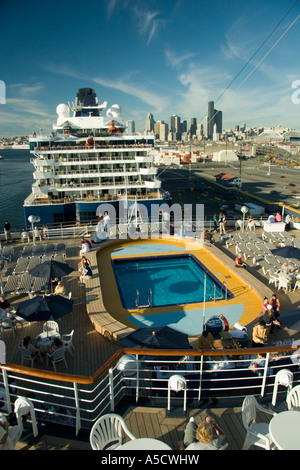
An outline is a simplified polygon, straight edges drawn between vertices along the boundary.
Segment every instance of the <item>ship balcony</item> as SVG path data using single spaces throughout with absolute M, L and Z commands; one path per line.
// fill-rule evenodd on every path
M 35 171 L 33 174 L 33 178 L 36 180 L 41 180 L 46 179 L 53 178 L 53 173 L 51 171 L 43 172 L 39 171 Z
M 156 175 L 158 170 L 158 169 L 153 167 L 151 168 L 139 168 L 139 171 L 141 175 Z
M 153 161 L 153 156 L 152 156 L 146 155 L 148 156 L 135 156 L 135 161 L 138 163 L 152 163 Z
M 42 158 L 38 155 L 37 154 L 37 158 L 34 158 L 30 159 L 30 163 L 34 165 L 36 167 L 41 167 L 48 166 L 56 164 L 56 160 L 53 158 L 50 159 L 46 158 Z
M 161 186 L 162 182 L 157 180 L 155 181 L 144 181 L 144 183 L 147 189 L 148 188 L 155 189 L 159 189 Z

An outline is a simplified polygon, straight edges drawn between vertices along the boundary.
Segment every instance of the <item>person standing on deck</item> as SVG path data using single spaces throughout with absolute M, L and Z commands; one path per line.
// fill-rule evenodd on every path
M 4 225 L 4 230 L 5 238 L 7 243 L 12 242 L 12 238 L 10 230 L 11 230 L 11 228 L 10 224 L 6 219 Z

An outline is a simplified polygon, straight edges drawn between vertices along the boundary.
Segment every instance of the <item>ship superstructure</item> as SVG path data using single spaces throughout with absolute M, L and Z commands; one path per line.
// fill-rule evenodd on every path
M 125 124 L 120 117 L 122 111 L 119 105 L 113 105 L 103 114 L 108 102 L 100 104 L 93 89 L 83 88 L 78 91 L 75 102 L 57 105 L 57 121 L 50 136 L 33 134 L 29 139 L 32 156 L 31 162 L 34 166 L 32 192 L 24 202 L 25 221 L 31 215 L 39 215 L 42 224 L 75 221 L 80 222 L 95 219 L 100 204 L 109 203 L 117 206 L 121 200 L 130 206 L 130 202 L 142 202 L 146 205 L 162 202 L 162 196 L 160 192 L 161 182 L 156 178 L 157 168 L 153 166 L 154 156 L 154 135 L 127 134 Z

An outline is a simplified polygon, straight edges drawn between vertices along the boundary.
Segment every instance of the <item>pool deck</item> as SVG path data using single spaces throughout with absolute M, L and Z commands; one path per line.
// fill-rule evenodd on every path
M 271 289 L 261 282 L 245 269 L 235 269 L 233 259 L 216 246 L 202 246 L 201 242 L 192 239 L 171 237 L 167 239 L 128 240 L 116 240 L 108 242 L 92 250 L 89 257 L 92 263 L 94 275 L 91 280 L 86 281 L 86 289 L 87 311 L 94 328 L 104 336 L 117 342 L 139 326 L 161 326 L 161 322 L 182 331 L 181 323 L 191 331 L 194 331 L 193 335 L 189 334 L 191 343 L 193 343 L 193 337 L 201 334 L 203 322 L 203 307 L 205 311 L 205 318 L 207 319 L 214 315 L 223 314 L 231 327 L 237 320 L 245 326 L 254 321 L 260 313 L 262 300 L 265 295 L 269 296 L 273 295 Z M 121 302 L 111 262 L 112 258 L 144 256 L 151 254 L 155 256 L 165 254 L 177 254 L 181 252 L 190 253 L 195 256 L 218 278 L 221 283 L 226 282 L 229 290 L 235 295 L 232 299 L 193 304 L 129 310 L 124 309 Z M 201 331 L 196 330 L 201 327 Z

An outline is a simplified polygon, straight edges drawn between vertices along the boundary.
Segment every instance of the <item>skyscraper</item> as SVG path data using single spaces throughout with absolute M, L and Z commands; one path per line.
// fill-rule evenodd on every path
M 172 115 L 170 119 L 170 129 L 172 133 L 172 139 L 175 140 L 180 140 L 181 136 L 181 132 L 180 117 L 176 115 Z
M 147 114 L 146 123 L 146 133 L 149 132 L 153 132 L 154 130 L 154 126 L 155 122 L 152 114 L 150 113 Z
M 213 132 L 214 126 L 216 123 L 216 127 L 217 133 L 221 134 L 222 132 L 222 111 L 217 111 L 219 110 L 214 109 L 214 103 L 215 102 L 211 101 L 209 103 L 208 101 L 208 106 L 207 127 L 207 137 L 210 139 L 214 138 L 213 137 Z

